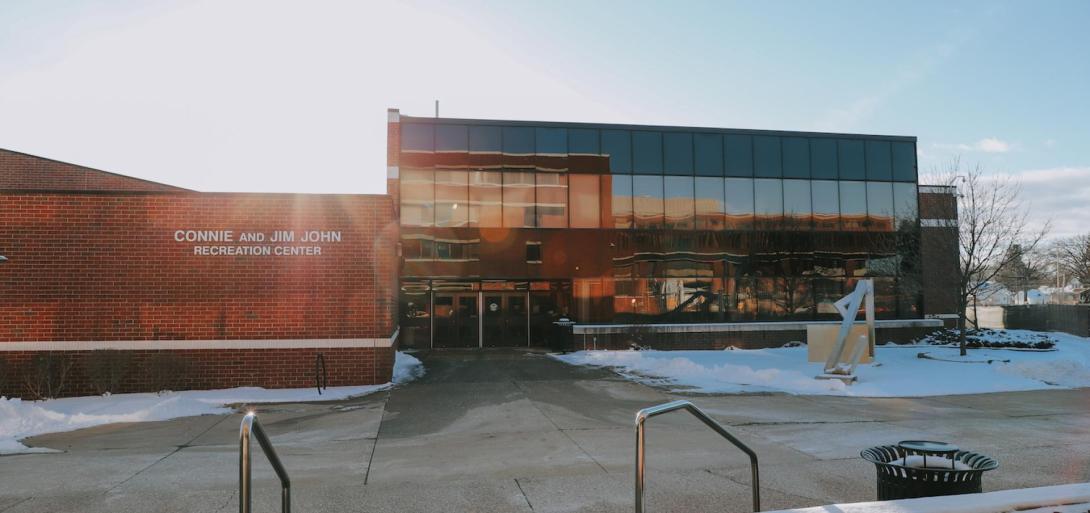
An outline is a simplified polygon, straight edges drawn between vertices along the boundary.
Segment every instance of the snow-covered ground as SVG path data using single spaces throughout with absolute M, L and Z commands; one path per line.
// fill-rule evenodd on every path
M 570 364 L 609 367 L 630 379 L 645 383 L 698 393 L 747 393 L 772 391 L 804 395 L 833 395 L 879 397 L 907 397 L 982 393 L 1044 389 L 1090 387 L 1090 339 L 1059 333 L 1048 333 L 1056 342 L 1057 351 L 1035 352 L 998 349 L 971 349 L 967 357 L 960 357 L 956 347 L 925 345 L 890 345 L 877 347 L 875 363 L 860 365 L 857 370 L 858 383 L 847 385 L 838 380 L 816 380 L 815 376 L 822 373 L 822 363 L 807 363 L 807 347 L 748 350 L 658 351 L 586 351 L 552 356 Z M 1033 339 L 1038 333 L 1022 330 L 1007 330 L 1005 339 Z M 925 352 L 940 360 L 919 358 L 917 354 Z
M 267 403 L 328 401 L 363 395 L 388 388 L 391 384 L 411 381 L 425 373 L 420 360 L 408 354 L 397 352 L 392 382 L 383 385 L 332 387 L 325 389 L 320 396 L 315 388 L 297 389 L 266 389 L 257 387 L 154 393 L 120 394 L 105 396 L 75 397 L 41 401 L 27 401 L 0 397 L 0 454 L 48 451 L 44 449 L 28 448 L 18 441 L 24 438 L 47 433 L 66 431 L 111 423 L 155 421 L 195 415 L 231 413 L 234 409 L 226 405 Z

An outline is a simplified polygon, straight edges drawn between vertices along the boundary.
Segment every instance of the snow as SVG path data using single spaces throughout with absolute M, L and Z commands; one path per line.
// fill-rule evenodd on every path
M 1048 333 L 1056 342 L 1057 351 L 1040 352 L 999 349 L 970 349 L 967 357 L 961 357 L 956 347 L 925 345 L 889 345 L 876 347 L 875 364 L 861 364 L 857 369 L 858 382 L 849 385 L 837 380 L 816 380 L 815 376 L 822 373 L 823 363 L 807 363 L 807 347 L 748 350 L 645 351 L 582 351 L 553 357 L 570 364 L 609 367 L 629 379 L 678 391 L 698 393 L 735 393 L 780 392 L 802 395 L 833 395 L 875 397 L 911 397 L 1067 388 L 1090 387 L 1090 339 L 1059 333 Z M 1017 340 L 1029 340 L 1039 333 L 1025 330 L 1008 330 L 995 335 Z M 924 352 L 940 360 L 918 358 L 918 354 Z M 989 360 L 993 363 L 968 363 Z
M 1004 490 L 984 493 L 872 502 L 841 504 L 776 511 L 771 513 L 1005 513 L 1009 512 L 1030 513 L 1064 513 L 1087 512 L 1090 505 L 1090 483 L 1078 483 L 1045 487 Z
M 296 389 L 268 389 L 253 387 L 156 393 L 144 393 L 65 398 L 40 401 L 28 401 L 0 397 L 0 454 L 36 452 L 50 452 L 50 449 L 30 448 L 20 443 L 21 439 L 42 434 L 72 430 L 113 423 L 158 421 L 188 416 L 212 414 L 227 414 L 236 411 L 230 405 L 268 403 L 331 401 L 364 395 L 389 388 L 392 384 L 410 381 L 423 375 L 424 369 L 419 359 L 398 351 L 395 360 L 392 382 L 380 385 L 329 387 L 319 395 L 316 388 Z

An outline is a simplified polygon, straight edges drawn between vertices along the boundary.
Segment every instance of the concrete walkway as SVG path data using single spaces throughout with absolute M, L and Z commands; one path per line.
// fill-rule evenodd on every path
M 295 511 L 473 511 L 632 511 L 633 417 L 637 409 L 681 397 L 621 379 L 606 371 L 569 366 L 532 351 L 496 350 L 421 354 L 428 374 L 419 381 L 367 397 L 335 403 L 267 405 L 257 408 L 292 476 Z M 945 439 L 996 457 L 1002 466 L 984 477 L 986 490 L 1090 481 L 1090 390 L 1051 391 L 910 399 L 869 399 L 767 395 L 688 397 L 726 424 L 760 455 L 763 508 L 768 509 L 874 499 L 874 470 L 857 456 L 864 447 L 911 438 Z M 236 511 L 238 415 L 186 417 L 166 422 L 112 425 L 33 438 L 28 443 L 65 452 L 0 457 L 0 512 L 57 511 Z M 652 511 L 749 511 L 748 467 L 744 456 L 692 419 L 679 415 L 653 419 L 648 436 L 648 509 Z M 278 509 L 278 484 L 260 453 L 255 454 L 255 512 Z

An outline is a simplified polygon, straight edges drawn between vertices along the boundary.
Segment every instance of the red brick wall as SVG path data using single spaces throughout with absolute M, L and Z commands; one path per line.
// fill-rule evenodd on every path
M 172 186 L 107 172 L 7 150 L 0 149 L 0 190 L 98 191 L 184 191 L 184 189 Z

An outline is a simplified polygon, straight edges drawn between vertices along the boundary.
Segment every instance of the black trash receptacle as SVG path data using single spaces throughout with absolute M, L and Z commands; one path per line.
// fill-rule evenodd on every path
M 573 349 L 573 327 L 576 323 L 568 317 L 561 317 L 553 322 L 553 327 L 551 339 L 551 349 L 555 351 L 569 351 Z
M 886 445 L 867 449 L 861 452 L 862 457 L 876 465 L 877 477 L 877 500 L 887 500 L 978 493 L 982 492 L 982 473 L 997 468 L 997 461 L 982 454 L 959 450 L 949 455 L 944 456 L 908 450 L 898 445 Z

